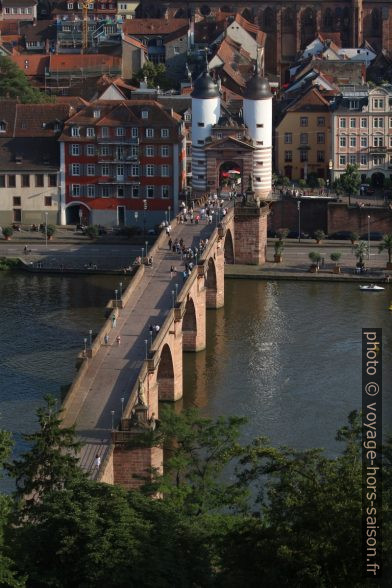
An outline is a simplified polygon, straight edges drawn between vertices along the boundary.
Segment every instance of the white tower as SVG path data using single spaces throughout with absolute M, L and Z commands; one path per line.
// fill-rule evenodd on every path
M 243 108 L 243 118 L 255 148 L 253 155 L 253 187 L 256 197 L 267 200 L 271 191 L 272 185 L 272 96 L 268 80 L 259 76 L 257 68 L 254 76 L 250 79 L 246 86 L 244 93 Z
M 220 98 L 218 88 L 210 76 L 206 64 L 206 69 L 195 82 L 193 90 L 191 94 L 192 100 L 192 187 L 195 192 L 207 192 L 207 170 L 206 155 L 204 149 L 206 143 L 206 139 L 212 135 L 212 127 L 218 122 L 220 115 Z

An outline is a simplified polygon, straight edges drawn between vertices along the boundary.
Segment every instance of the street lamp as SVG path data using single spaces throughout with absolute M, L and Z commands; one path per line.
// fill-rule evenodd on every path
M 299 200 L 297 201 L 298 217 L 298 241 L 300 244 L 301 240 L 301 212 L 300 214 L 301 208 L 301 201 Z
M 169 212 L 165 211 L 165 223 L 167 227 L 168 221 L 168 213 Z
M 122 298 L 122 293 L 123 283 L 121 282 L 119 283 L 120 295 L 120 301 Z
M 116 307 L 117 309 L 118 297 L 118 290 L 116 289 L 114 290 L 115 296 Z
M 111 412 L 111 428 L 113 432 L 114 429 L 114 418 L 115 412 L 113 409 Z
M 145 358 L 147 361 L 148 357 L 148 340 L 144 340 L 145 346 Z
M 121 413 L 122 417 L 124 413 L 124 403 L 125 399 L 123 396 L 121 399 Z
M 48 242 L 48 212 L 45 212 L 45 244 L 47 248 Z
M 175 285 L 176 299 L 178 295 L 178 286 L 179 286 L 177 282 Z
M 144 255 L 144 247 L 141 248 L 142 254 L 142 261 L 143 263 Z
M 174 310 L 175 300 L 175 291 L 173 290 L 171 291 L 172 297 L 172 306 Z
M 138 211 L 135 211 L 134 214 L 135 222 L 137 223 L 138 218 L 139 214 Z
M 92 346 L 92 331 L 93 333 L 92 329 L 89 329 L 89 345 L 91 349 Z
M 170 225 L 171 219 L 171 207 L 169 204 L 168 209 L 168 221 Z
M 146 199 L 143 199 L 143 235 L 145 238 L 146 230 L 146 213 L 148 204 Z
M 145 247 L 146 253 L 146 257 L 149 255 L 147 255 L 148 253 L 148 241 L 145 241 Z
M 84 338 L 84 354 L 86 357 L 87 351 L 87 338 Z
M 367 216 L 368 222 L 368 260 L 370 260 L 370 215 Z

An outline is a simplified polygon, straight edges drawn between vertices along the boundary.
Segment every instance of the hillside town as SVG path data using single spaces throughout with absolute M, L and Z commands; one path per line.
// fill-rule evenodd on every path
M 158 225 L 168 213 L 177 214 L 180 202 L 221 191 L 225 185 L 238 195 L 244 194 L 250 179 L 254 188 L 263 183 L 262 199 L 271 201 L 270 234 L 283 225 L 295 230 L 297 199 L 309 209 L 302 226 L 308 233 L 321 226 L 328 234 L 361 228 L 360 215 L 372 206 L 373 231 L 391 230 L 392 162 L 392 8 L 384 1 L 382 8 L 359 0 L 347 4 L 355 4 L 355 19 L 348 19 L 348 8 L 326 1 L 318 11 L 298 1 L 298 11 L 261 2 L 245 8 L 239 3 L 211 8 L 199 2 L 188 3 L 186 9 L 177 3 L 66 1 L 2 0 L 0 18 L 0 226 L 27 227 L 47 222 L 57 225 L 101 225 L 110 227 Z M 208 100 L 197 124 L 192 119 L 202 102 L 195 94 L 195 85 L 206 72 L 217 89 L 218 107 L 212 116 Z M 245 105 L 255 75 L 266 82 L 259 104 L 271 94 L 272 110 L 253 108 L 251 116 Z M 341 175 L 356 172 L 355 188 L 348 192 L 338 183 Z M 18 74 L 34 92 L 31 97 L 8 81 Z M 264 141 L 271 125 L 272 143 L 266 162 Z

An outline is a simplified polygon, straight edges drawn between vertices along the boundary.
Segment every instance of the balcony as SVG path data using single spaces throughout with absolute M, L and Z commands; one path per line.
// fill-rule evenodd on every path
M 99 144 L 103 144 L 108 145 L 108 144 L 119 145 L 139 145 L 139 138 L 130 138 L 125 136 L 123 137 L 107 137 L 97 136 L 97 141 Z

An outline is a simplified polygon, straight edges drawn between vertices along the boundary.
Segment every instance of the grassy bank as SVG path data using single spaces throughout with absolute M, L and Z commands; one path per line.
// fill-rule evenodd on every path
M 0 271 L 10 270 L 15 269 L 20 269 L 21 265 L 20 259 L 16 258 L 12 258 L 0 257 Z

